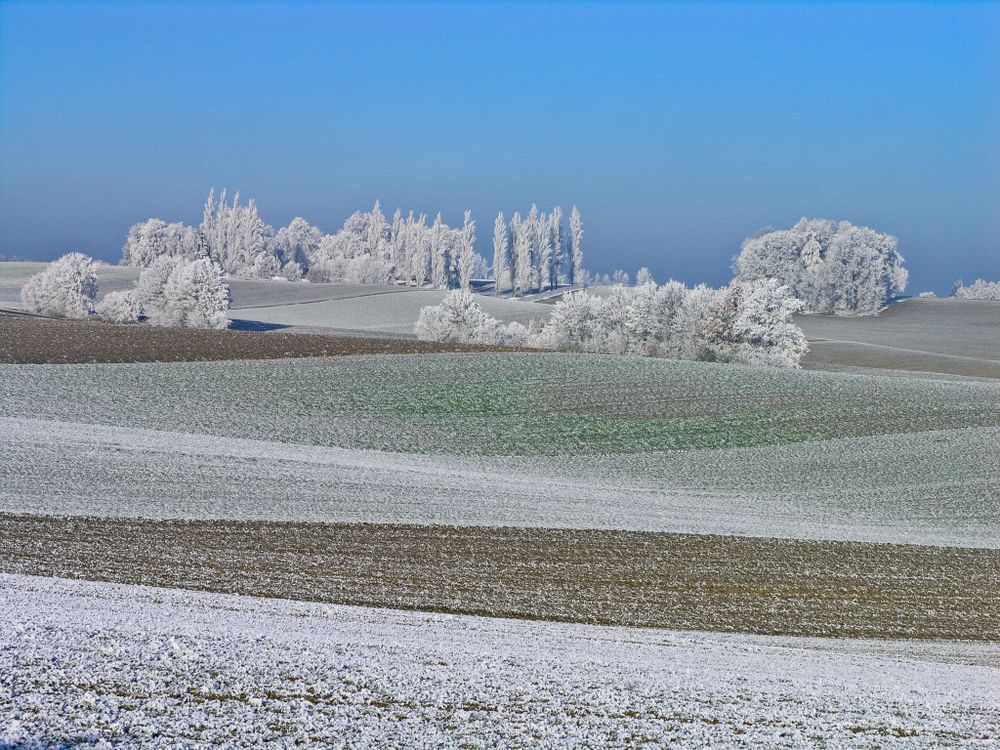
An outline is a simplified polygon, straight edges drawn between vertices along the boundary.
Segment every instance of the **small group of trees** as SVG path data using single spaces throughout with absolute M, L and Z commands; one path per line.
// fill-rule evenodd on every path
M 82 253 L 71 253 L 50 264 L 45 270 L 33 276 L 22 286 L 21 298 L 26 311 L 53 317 L 86 318 L 94 312 L 108 322 L 121 324 L 137 322 L 143 314 L 156 326 L 227 329 L 230 294 L 220 266 L 208 258 L 187 259 L 182 255 L 157 257 L 143 270 L 133 289 L 110 292 L 98 301 L 97 262 Z
M 205 204 L 201 226 L 191 227 L 154 218 L 132 226 L 123 247 L 122 264 L 145 268 L 161 257 L 175 257 L 193 260 L 205 257 L 217 263 L 227 275 L 242 278 L 284 278 L 316 281 L 381 284 L 402 283 L 443 288 L 469 288 L 473 278 L 489 276 L 490 265 L 476 250 L 476 223 L 466 210 L 462 227 L 449 227 L 438 213 L 432 222 L 423 214 L 396 212 L 389 222 L 378 201 L 370 212 L 355 211 L 336 234 L 327 234 L 299 217 L 277 231 L 261 219 L 253 200 L 242 206 L 238 192 L 229 202 L 224 190 L 217 200 L 213 189 Z M 567 249 L 562 226 L 562 211 L 558 208 L 546 216 L 534 206 L 526 218 L 516 214 L 509 228 L 500 215 L 494 238 L 494 274 L 498 288 L 523 291 L 549 289 L 560 283 L 583 283 L 582 221 L 575 207 L 570 218 L 570 244 Z
M 909 273 L 902 267 L 903 257 L 898 251 L 896 237 L 846 222 L 802 219 L 790 229 L 769 232 L 746 239 L 735 261 L 736 279 L 742 282 L 773 278 L 789 287 L 794 295 L 803 301 L 805 312 L 874 314 L 886 306 L 893 297 L 905 289 Z
M 1000 301 L 1000 282 L 990 282 L 982 279 L 978 279 L 969 286 L 964 285 L 961 280 L 956 283 L 953 289 L 952 296 L 956 298 L 965 299 Z
M 397 209 L 390 224 L 377 201 L 371 212 L 355 212 L 335 235 L 320 235 L 313 251 L 300 245 L 299 264 L 304 259 L 308 267 L 307 277 L 312 281 L 384 284 L 400 282 L 421 286 L 432 285 L 441 288 L 469 288 L 472 278 L 487 275 L 487 262 L 475 251 L 476 227 L 470 211 L 465 211 L 463 227 L 453 228 L 444 223 L 439 212 L 430 225 L 425 214 L 417 216 L 412 211 L 404 218 L 401 210 Z M 309 240 L 316 241 L 317 233 L 312 233 Z
M 415 328 L 419 339 L 427 340 L 660 357 L 707 361 L 721 361 L 757 365 L 795 367 L 808 349 L 804 333 L 790 318 L 802 307 L 789 288 L 772 279 L 748 282 L 737 281 L 721 290 L 700 285 L 690 289 L 675 280 L 659 287 L 653 282 L 636 287 L 617 286 L 605 297 L 582 291 L 568 293 L 556 303 L 546 324 L 527 327 L 518 323 L 503 323 L 484 312 L 469 292 L 452 292 L 438 305 L 423 308 Z
M 496 295 L 506 291 L 518 296 L 531 292 L 551 290 L 562 285 L 586 285 L 582 247 L 583 229 L 580 211 L 574 206 L 570 214 L 568 244 L 563 227 L 563 211 L 557 205 L 550 214 L 541 213 L 534 203 L 526 217 L 515 211 L 508 225 L 501 211 L 496 218 L 494 228 L 494 252 L 493 273 Z

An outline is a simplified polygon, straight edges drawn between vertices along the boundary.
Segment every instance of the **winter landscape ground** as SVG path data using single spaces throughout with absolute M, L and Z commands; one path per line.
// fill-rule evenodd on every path
M 5 614 L 0 641 L 0 747 L 184 746 L 629 747 L 691 746 L 746 747 L 990 747 L 1000 740 L 1000 376 L 999 302 L 908 299 L 871 318 L 800 316 L 813 349 L 802 370 L 607 355 L 519 351 L 417 341 L 407 336 L 419 307 L 443 293 L 367 285 L 232 280 L 234 331 L 202 331 L 50 319 L 21 313 L 11 292 L 32 268 L 0 263 L 0 418 L 0 590 Z M 484 308 L 509 320 L 546 319 L 551 304 L 484 299 Z M 107 266 L 102 282 L 132 284 L 130 273 Z

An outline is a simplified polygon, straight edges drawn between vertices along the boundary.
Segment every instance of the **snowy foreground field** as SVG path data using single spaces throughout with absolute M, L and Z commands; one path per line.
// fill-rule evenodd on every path
M 1000 737 L 997 645 L 894 641 L 840 641 L 630 629 L 401 612 L 7 575 L 0 577 L 0 602 L 6 617 L 0 632 L 0 689 L 11 698 L 0 702 L 0 747 L 218 746 L 429 747 L 887 747 L 994 746 Z

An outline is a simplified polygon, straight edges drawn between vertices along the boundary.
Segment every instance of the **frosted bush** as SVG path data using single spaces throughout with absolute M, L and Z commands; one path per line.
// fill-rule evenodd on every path
M 425 307 L 421 310 L 415 327 L 418 339 L 430 341 L 491 344 L 499 343 L 503 323 L 484 312 L 475 300 L 473 294 L 465 290 L 458 290 L 448 293 L 439 305 Z
M 516 323 L 505 324 L 484 312 L 470 292 L 451 292 L 439 305 L 422 308 L 415 330 L 419 339 L 432 341 L 472 343 L 600 353 L 734 362 L 755 365 L 795 367 L 808 349 L 803 331 L 790 319 L 801 307 L 801 302 L 792 296 L 788 288 L 773 280 L 735 284 L 720 291 L 701 286 L 690 289 L 675 281 L 659 287 L 652 283 L 637 287 L 616 286 L 603 298 L 583 291 L 566 294 L 554 307 L 547 323 L 539 331 Z
M 989 282 L 982 279 L 977 279 L 974 283 L 968 286 L 964 286 L 960 280 L 956 285 L 953 294 L 954 297 L 962 299 L 968 299 L 1000 301 L 1000 282 Z
M 146 314 L 153 324 L 166 327 L 186 327 L 212 329 L 224 329 L 228 327 L 228 311 L 230 304 L 230 292 L 223 279 L 221 266 L 208 259 L 201 259 L 190 262 L 156 263 L 141 275 L 137 286 L 138 294 Z
M 107 322 L 118 324 L 124 324 L 137 322 L 141 313 L 141 305 L 134 290 L 112 292 L 106 295 L 96 307 L 96 312 Z
M 85 318 L 93 311 L 97 290 L 96 263 L 83 253 L 70 253 L 52 263 L 43 271 L 29 278 L 21 290 L 21 299 L 26 311 L 56 317 Z
M 805 310 L 812 312 L 874 314 L 883 308 L 894 296 L 905 289 L 909 273 L 902 267 L 904 259 L 898 251 L 895 237 L 843 221 L 811 220 L 803 218 L 793 228 L 771 232 L 746 239 L 735 261 L 736 279 L 742 282 L 775 279 L 789 287 L 793 295 L 803 301 Z

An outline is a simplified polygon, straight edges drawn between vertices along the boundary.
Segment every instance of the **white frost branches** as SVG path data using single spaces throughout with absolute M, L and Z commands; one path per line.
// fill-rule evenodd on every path
M 475 300 L 474 295 L 466 290 L 458 290 L 448 293 L 439 305 L 422 307 L 414 330 L 420 340 L 507 346 L 528 346 L 530 337 L 528 328 L 516 322 L 504 323 L 485 312 Z
M 450 293 L 439 305 L 422 308 L 415 330 L 419 339 L 603 353 L 740 363 L 754 365 L 796 367 L 808 348 L 803 332 L 790 318 L 802 306 L 786 287 L 773 280 L 736 283 L 718 290 L 699 285 L 691 290 L 674 280 L 660 287 L 651 282 L 639 287 L 616 286 L 604 297 L 581 291 L 566 294 L 554 307 L 548 322 L 539 331 L 514 323 L 505 324 L 483 311 L 472 294 L 464 291 Z
M 97 304 L 96 311 L 106 322 L 117 324 L 125 324 L 138 322 L 142 309 L 134 288 L 133 290 L 117 291 L 109 293 Z
M 227 315 L 230 303 L 230 291 L 223 279 L 222 268 L 211 260 L 204 258 L 188 262 L 181 259 L 164 257 L 159 259 L 141 274 L 134 291 L 135 297 L 152 324 L 168 327 L 186 327 L 212 329 L 226 329 L 229 323 Z
M 89 257 L 81 253 L 70 253 L 58 259 L 41 272 L 28 279 L 21 289 L 21 300 L 26 310 L 42 315 L 73 318 L 85 318 L 93 311 L 97 290 L 96 263 Z
M 961 281 L 957 282 L 953 291 L 953 296 L 962 299 L 987 300 L 1000 301 L 1000 282 L 989 282 L 982 279 L 977 279 L 974 283 L 968 286 L 963 285 Z
M 802 219 L 790 229 L 775 231 L 746 239 L 735 261 L 736 280 L 744 282 L 773 278 L 789 287 L 794 295 L 803 301 L 805 310 L 812 312 L 875 314 L 891 301 L 892 297 L 905 289 L 909 273 L 902 267 L 903 257 L 898 251 L 896 237 L 846 222 Z

